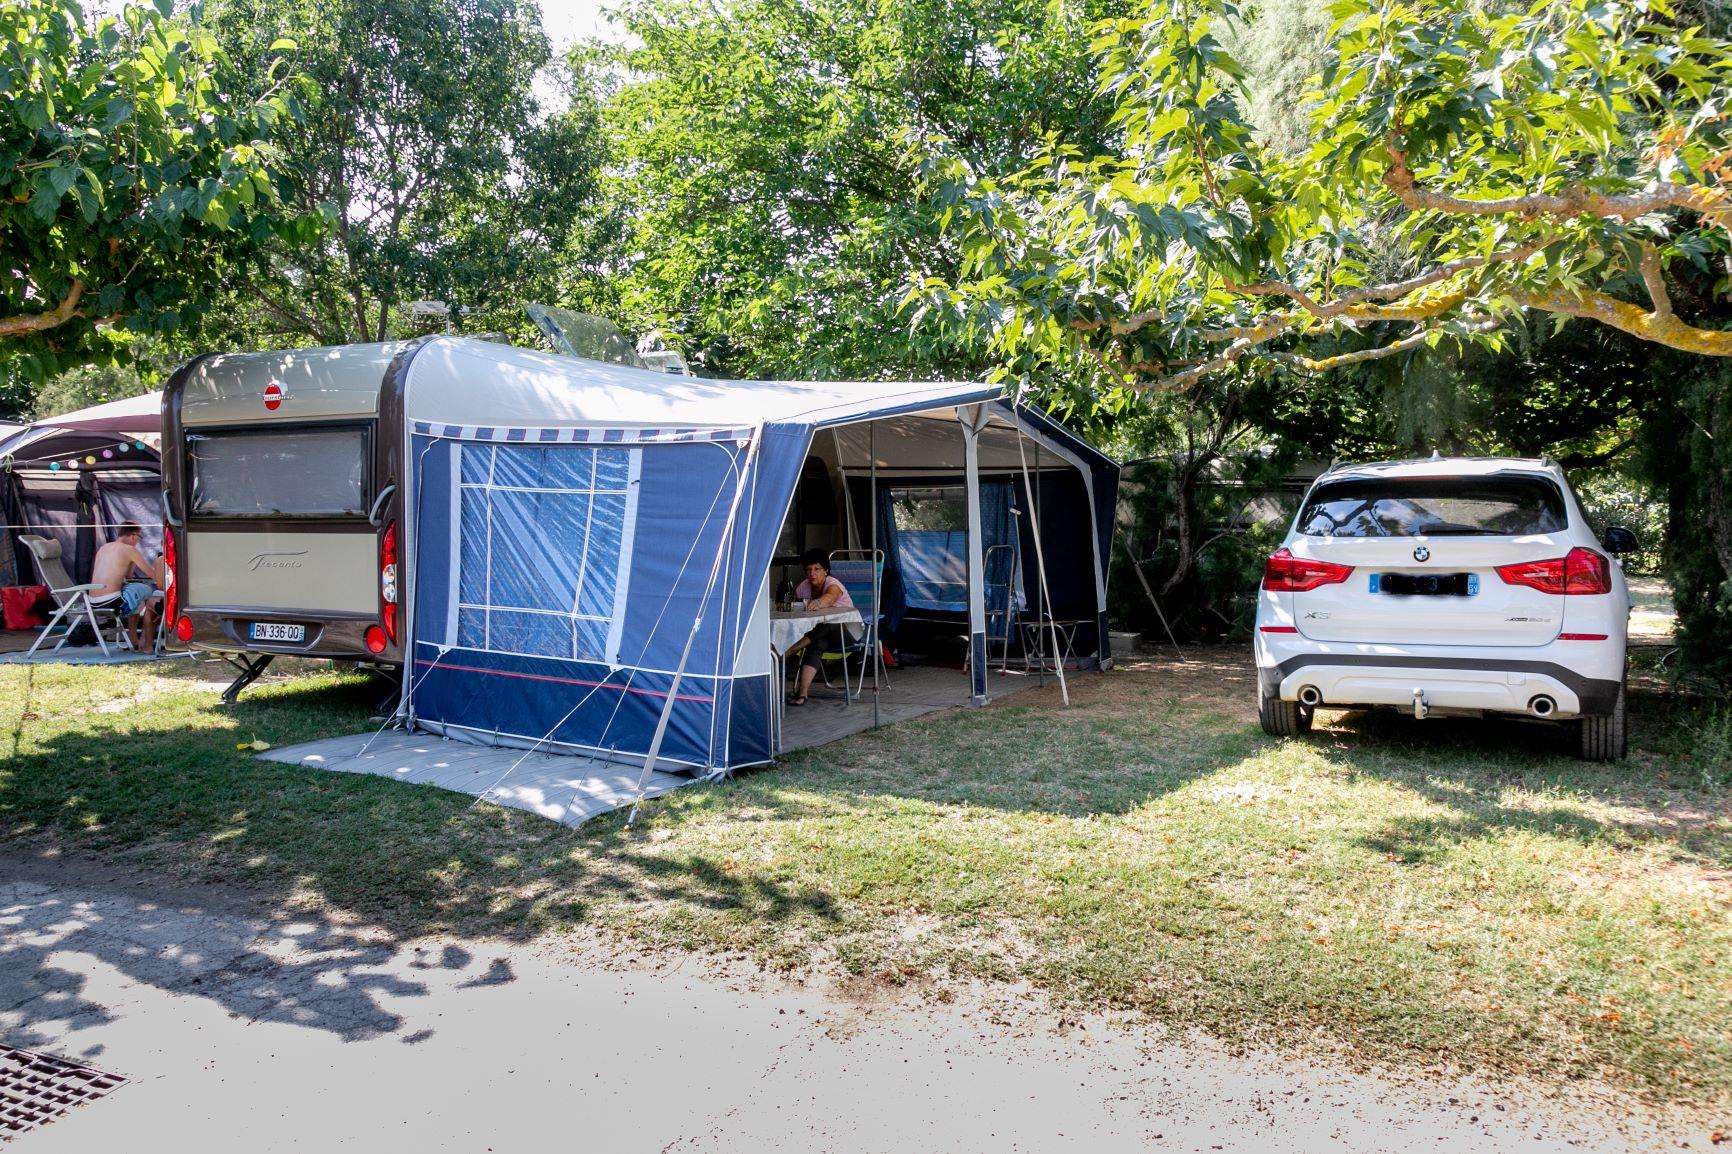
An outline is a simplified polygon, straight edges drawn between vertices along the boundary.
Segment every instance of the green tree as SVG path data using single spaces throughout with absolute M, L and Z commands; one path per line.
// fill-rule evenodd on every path
M 920 197 L 918 160 L 903 144 L 906 133 L 943 133 L 967 161 L 989 172 L 1025 165 L 1050 136 L 1096 148 L 1104 141 L 1106 107 L 1096 94 L 1088 45 L 1091 21 L 1123 8 L 1104 0 L 1057 6 L 1042 0 L 724 0 L 639 0 L 622 9 L 625 44 L 593 51 L 622 82 L 608 105 L 609 124 L 619 144 L 620 194 L 634 221 L 623 278 L 626 307 L 636 324 L 657 328 L 712 370 L 750 376 L 977 376 L 991 365 L 984 343 L 910 325 L 898 305 L 908 279 L 954 272 L 957 249 L 943 234 L 943 207 Z
M 559 295 L 564 265 L 594 263 L 588 248 L 604 239 L 599 178 L 606 151 L 590 86 L 574 83 L 572 108 L 543 116 L 531 84 L 551 56 L 532 0 L 212 0 L 205 20 L 238 59 L 257 63 L 279 37 L 299 43 L 296 59 L 317 92 L 310 114 L 284 144 L 297 176 L 296 207 L 321 216 L 328 226 L 317 236 L 272 246 L 267 275 L 234 284 L 238 341 L 286 338 L 329 343 L 384 339 L 401 330 L 405 306 L 418 298 L 448 302 L 466 326 L 514 322 L 524 300 Z
M 0 352 L 10 362 L 9 373 L 39 380 L 61 365 L 113 353 L 97 329 L 106 323 L 139 332 L 170 332 L 202 315 L 223 272 L 251 260 L 270 237 L 295 230 L 293 215 L 284 211 L 287 177 L 276 140 L 297 113 L 292 84 L 280 57 L 291 45 L 271 41 L 260 48 L 256 74 L 244 83 L 211 34 L 171 18 L 168 0 L 151 7 L 130 4 L 115 15 L 92 18 L 76 0 L 8 0 L 0 8 L 0 245 Z
M 151 387 L 133 367 L 121 365 L 98 365 L 92 364 L 65 370 L 49 380 L 35 395 L 32 417 L 37 421 L 95 405 L 142 395 Z
M 1066 354 L 1094 362 L 1094 403 L 1110 407 L 1147 392 L 1207 398 L 1257 382 L 1286 381 L 1256 422 L 1320 449 L 1431 444 L 1557 451 L 1582 466 L 1618 459 L 1636 435 L 1690 448 L 1691 474 L 1659 476 L 1672 500 L 1671 569 L 1700 654 L 1732 644 L 1732 559 L 1723 556 L 1732 518 L 1714 483 L 1725 471 L 1711 434 L 1724 400 L 1725 374 L 1691 357 L 1732 357 L 1732 324 L 1724 273 L 1732 211 L 1722 170 L 1732 156 L 1725 112 L 1732 44 L 1657 0 L 1568 0 L 1531 6 L 1467 5 L 1438 0 L 1339 0 L 1300 130 L 1273 131 L 1251 119 L 1259 93 L 1288 91 L 1257 28 L 1220 0 L 1153 0 L 1138 15 L 1101 25 L 1096 47 L 1115 134 L 1104 149 L 1054 140 L 1032 165 L 985 171 L 939 132 L 925 141 L 932 191 L 952 208 L 961 275 L 914 283 L 907 303 L 961 334 L 986 336 L 1011 379 L 1029 381 Z M 1305 43 L 1304 13 L 1287 12 L 1283 43 Z M 1227 43 L 1261 63 L 1252 77 Z M 1265 115 L 1291 106 L 1264 100 Z
M 1097 47 L 1118 133 L 1110 149 L 1092 152 L 1055 140 L 1037 163 L 1017 171 L 982 172 L 938 133 L 932 143 L 937 188 L 956 209 L 964 261 L 960 282 L 923 281 L 911 297 L 989 335 L 1009 360 L 1075 347 L 1099 359 L 1105 383 L 1118 388 L 1180 387 L 1243 362 L 1329 368 L 1405 353 L 1450 339 L 1499 344 L 1503 328 L 1525 308 L 1592 321 L 1695 354 L 1732 355 L 1732 332 L 1687 320 L 1673 304 L 1668 272 L 1711 269 L 1725 254 L 1731 209 L 1720 179 L 1729 144 L 1721 106 L 1732 44 L 1673 20 L 1663 0 L 1568 0 L 1513 11 L 1434 0 L 1341 0 L 1320 86 L 1310 112 L 1312 147 L 1296 157 L 1261 142 L 1238 97 L 1245 70 L 1216 35 L 1235 11 L 1221 0 L 1155 0 L 1142 14 L 1103 26 Z M 1325 337 L 1352 346 L 1320 357 L 1310 352 Z

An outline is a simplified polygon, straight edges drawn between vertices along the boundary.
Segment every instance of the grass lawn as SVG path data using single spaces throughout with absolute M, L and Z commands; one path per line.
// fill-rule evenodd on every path
M 833 965 L 879 980 L 944 986 L 953 975 L 1030 983 L 1065 1004 L 1132 1009 L 1164 1023 L 1291 1051 L 1339 1053 L 1353 1060 L 1458 1066 L 1527 1077 L 1597 1077 L 1667 1099 L 1714 1105 L 1732 1103 L 1732 715 L 1687 707 L 1644 680 L 1633 698 L 1634 757 L 1617 767 L 1586 766 L 1568 757 L 1566 734 L 1533 725 L 1330 714 L 1307 740 L 1271 741 L 1256 729 L 1247 655 L 1225 649 L 1076 679 L 1068 711 L 1053 690 L 1031 691 L 985 711 L 946 713 L 804 753 L 720 787 L 690 787 L 653 804 L 635 833 L 616 814 L 575 831 L 444 791 L 253 761 L 238 742 L 284 743 L 361 729 L 378 690 L 359 678 L 313 673 L 266 682 L 228 711 L 217 706 L 213 667 L 0 667 L 0 834 L 17 852 L 68 851 L 245 889 L 287 909 L 310 903 L 399 932 L 531 937 L 589 924 L 644 945 L 745 954 L 773 966 Z

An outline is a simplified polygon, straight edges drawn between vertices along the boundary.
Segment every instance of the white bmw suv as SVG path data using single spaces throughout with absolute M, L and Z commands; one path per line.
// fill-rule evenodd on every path
M 1621 565 L 1608 556 L 1636 548 L 1628 529 L 1608 528 L 1604 542 L 1596 539 L 1562 470 L 1550 461 L 1435 457 L 1424 460 L 1342 466 L 1327 471 L 1309 489 L 1284 544 L 1267 562 L 1256 620 L 1259 715 L 1265 732 L 1284 737 L 1309 730 L 1315 708 L 1394 707 L 1417 716 L 1514 714 L 1577 724 L 1582 758 L 1606 761 L 1626 754 L 1625 651 L 1630 600 Z

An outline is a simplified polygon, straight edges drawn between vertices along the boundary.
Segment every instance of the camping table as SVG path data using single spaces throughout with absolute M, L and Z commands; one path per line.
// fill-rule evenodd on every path
M 789 648 L 821 624 L 832 623 L 842 625 L 846 634 L 853 638 L 860 635 L 863 620 L 858 610 L 853 608 L 833 608 L 819 611 L 797 610 L 772 610 L 770 618 L 770 646 L 778 661 L 779 678 L 775 694 L 775 747 L 780 750 L 787 677 L 786 658 Z
M 1059 667 L 1067 668 L 1075 658 L 1074 649 L 1077 631 L 1087 622 L 1079 620 L 1056 619 L 1052 620 L 1023 620 L 1025 664 L 1044 670 Z M 1057 634 L 1057 652 L 1050 659 L 1046 651 L 1048 641 L 1053 633 Z

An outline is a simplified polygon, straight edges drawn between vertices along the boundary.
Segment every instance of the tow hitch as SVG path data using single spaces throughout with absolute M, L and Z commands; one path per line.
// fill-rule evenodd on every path
M 1425 719 L 1430 712 L 1423 688 L 1414 688 L 1413 693 L 1413 714 L 1416 719 Z

